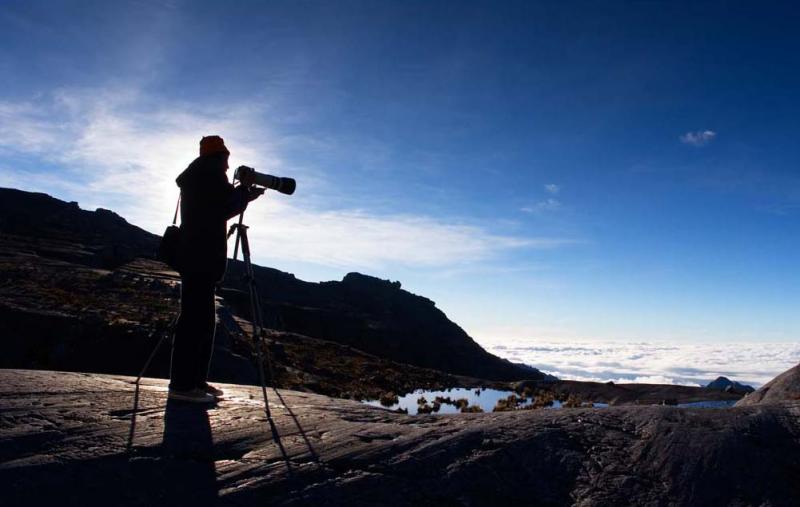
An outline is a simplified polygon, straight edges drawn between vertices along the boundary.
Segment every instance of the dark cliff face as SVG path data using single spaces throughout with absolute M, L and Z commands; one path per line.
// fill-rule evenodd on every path
M 136 319 L 144 336 L 150 331 L 148 322 L 160 319 L 159 326 L 175 312 L 177 291 L 168 281 L 155 283 L 165 275 L 157 263 L 139 263 L 133 274 L 129 265 L 135 258 L 152 258 L 160 238 L 130 224 L 113 212 L 101 209 L 94 212 L 81 210 L 76 203 L 67 203 L 46 195 L 0 188 L 0 249 L 6 253 L 7 269 L 0 275 L 38 294 L 37 315 L 48 309 L 57 312 L 63 301 L 77 322 L 91 316 L 93 329 L 104 333 L 106 315 L 123 315 L 126 323 Z M 268 326 L 280 331 L 346 346 L 389 360 L 448 373 L 493 380 L 541 379 L 545 376 L 536 369 L 510 363 L 486 352 L 429 300 L 401 289 L 399 284 L 351 272 L 340 282 L 311 283 L 296 279 L 293 275 L 269 268 L 255 267 L 256 275 Z M 237 315 L 249 318 L 248 301 L 242 276 L 242 262 L 231 262 L 221 292 L 224 306 Z M 40 320 L 37 316 L 18 313 L 19 296 L 9 293 L 2 308 L 7 331 L 20 334 Z M 64 262 L 62 267 L 48 266 L 52 276 L 28 276 L 10 256 L 27 253 L 35 254 L 25 262 L 49 260 Z M 72 271 L 77 276 L 84 291 L 90 292 L 93 284 L 97 284 L 97 300 L 81 302 L 81 309 L 67 301 Z M 121 287 L 127 287 L 126 277 L 140 284 L 155 280 L 147 289 L 130 287 L 120 296 Z M 122 269 L 126 276 L 94 272 L 90 268 L 109 270 Z M 113 373 L 106 364 L 101 369 L 82 363 L 80 368 Z M 95 340 L 82 332 L 75 332 L 74 341 Z M 61 348 L 56 338 L 48 338 L 42 346 Z M 4 367 L 30 367 L 36 365 L 5 362 Z M 102 283 L 114 285 L 115 293 Z M 104 308 L 102 315 L 96 315 L 99 306 Z M 131 311 L 119 311 L 122 306 L 128 306 Z M 17 356 L 24 363 L 25 353 Z
M 508 362 L 486 352 L 462 329 L 446 317 L 431 300 L 403 290 L 398 282 L 392 282 L 356 273 L 350 273 L 340 282 L 325 282 L 317 284 L 300 281 L 290 275 L 266 268 L 257 268 L 255 272 L 262 299 L 271 318 L 278 320 L 277 325 L 286 330 L 344 344 L 392 360 L 451 373 L 495 380 L 541 379 L 545 376 L 536 369 Z M 241 290 L 245 288 L 241 279 L 243 268 L 242 263 L 230 263 L 224 286 Z M 245 299 L 237 306 L 246 312 Z

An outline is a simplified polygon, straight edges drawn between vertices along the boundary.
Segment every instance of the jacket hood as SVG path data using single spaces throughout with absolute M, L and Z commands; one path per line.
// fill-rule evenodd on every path
M 200 178 L 209 173 L 217 170 L 225 172 L 220 168 L 218 166 L 218 157 L 213 154 L 197 157 L 176 179 L 177 185 L 182 188 L 188 185 L 191 185 Z

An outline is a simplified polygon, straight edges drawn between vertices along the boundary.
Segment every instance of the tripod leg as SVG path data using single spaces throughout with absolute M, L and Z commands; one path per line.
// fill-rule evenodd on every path
M 260 381 L 263 396 L 267 418 L 271 421 L 271 417 L 264 373 L 261 334 L 262 329 L 260 308 L 250 256 L 249 243 L 246 232 L 245 226 L 240 226 L 238 229 L 237 241 L 241 236 L 241 245 L 246 274 L 248 281 L 248 285 L 251 307 L 252 331 L 253 335 L 254 345 L 256 347 Z
M 138 412 L 140 389 L 140 381 L 148 369 L 151 363 L 167 336 L 173 337 L 178 318 L 177 315 L 173 320 L 165 333 L 162 333 L 161 337 L 145 363 L 135 382 L 135 387 L 133 409 L 131 413 L 131 424 L 126 448 L 127 452 L 131 452 L 133 448 L 133 441 L 135 432 L 136 420 L 136 416 Z
M 264 333 L 263 314 L 257 289 L 257 286 L 255 282 L 254 273 L 252 278 L 253 282 L 253 293 L 255 297 L 252 299 L 253 303 L 254 311 L 257 312 L 257 318 L 259 333 L 259 339 L 263 344 Z M 268 345 L 265 350 L 269 375 L 269 380 L 274 389 L 275 381 L 270 352 Z
M 265 404 L 265 410 L 268 418 L 271 419 L 271 415 L 269 406 L 264 373 L 262 347 L 263 342 L 261 339 L 261 326 L 255 322 L 260 318 L 256 316 L 256 305 L 252 303 L 254 296 L 257 297 L 255 293 L 255 288 L 251 285 L 250 293 L 251 295 L 251 310 L 253 313 L 253 329 L 252 329 L 254 344 L 256 348 L 259 371 L 260 382 Z
M 145 374 L 154 358 L 164 341 L 167 336 L 173 336 L 178 317 L 176 317 L 172 322 L 168 328 L 167 332 L 163 333 L 161 337 L 155 347 L 146 361 L 135 382 L 138 387 L 141 379 Z

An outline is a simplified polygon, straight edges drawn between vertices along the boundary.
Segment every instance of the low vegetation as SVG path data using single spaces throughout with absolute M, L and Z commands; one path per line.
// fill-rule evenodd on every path
M 388 407 L 392 406 L 399 403 L 399 398 L 397 394 L 391 391 L 382 394 L 379 399 L 381 405 Z

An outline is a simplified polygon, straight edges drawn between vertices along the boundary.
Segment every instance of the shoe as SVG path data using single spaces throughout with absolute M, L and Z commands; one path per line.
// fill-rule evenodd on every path
M 195 403 L 213 404 L 218 400 L 212 395 L 207 393 L 201 389 L 197 388 L 185 391 L 170 389 L 168 393 L 168 398 L 174 400 Z
M 205 394 L 206 393 L 216 397 L 220 397 L 224 395 L 224 391 L 211 385 L 207 383 L 206 383 L 199 389 L 204 390 Z

